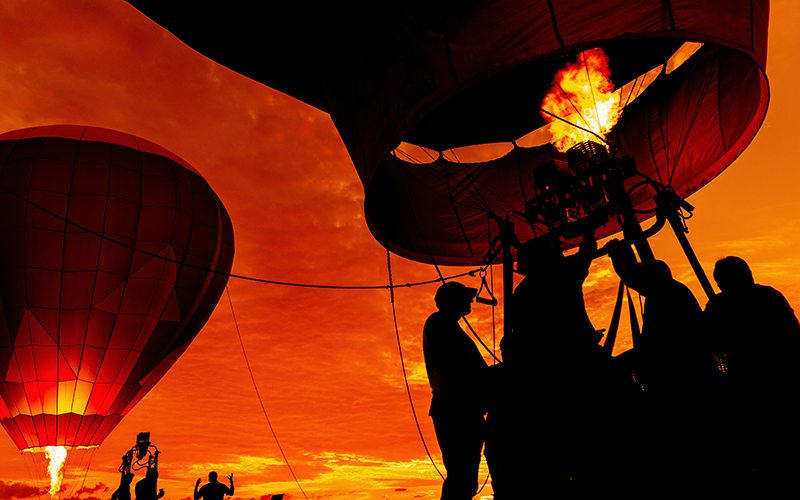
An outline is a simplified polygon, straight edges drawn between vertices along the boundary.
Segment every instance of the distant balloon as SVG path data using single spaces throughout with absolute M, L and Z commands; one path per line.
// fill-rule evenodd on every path
M 128 1 L 196 50 L 223 65 L 329 113 L 348 150 L 364 186 L 366 222 L 377 240 L 395 253 L 415 260 L 452 265 L 480 265 L 498 228 L 491 220 L 523 209 L 542 187 L 537 187 L 531 170 L 543 162 L 562 157 L 552 146 L 520 147 L 493 161 L 470 163 L 440 160 L 419 166 L 391 154 L 402 141 L 438 151 L 472 145 L 517 141 L 547 125 L 539 110 L 556 71 L 586 49 L 602 48 L 609 57 L 612 83 L 618 88 L 628 85 L 621 94 L 622 118 L 609 136 L 621 156 L 633 156 L 641 173 L 672 187 L 681 198 L 691 195 L 725 169 L 752 141 L 766 114 L 770 94 L 765 73 L 769 0 L 694 0 L 651 2 L 608 0 L 393 1 L 346 5 L 333 3 L 309 10 L 304 3 L 286 4 L 279 19 L 267 20 L 254 2 L 236 1 L 192 6 L 191 10 L 177 10 L 162 2 Z M 686 42 L 699 42 L 703 46 L 673 72 L 676 54 Z M 517 223 L 517 232 L 523 241 L 548 229 Z M 652 194 L 642 190 L 633 202 L 639 210 L 653 208 Z M 598 238 L 620 230 L 613 219 L 597 230 Z M 635 100 L 628 98 L 646 83 L 651 83 Z
M 19 449 L 38 449 L 48 446 L 80 447 L 99 445 L 129 411 L 169 369 L 208 320 L 227 282 L 234 252 L 232 224 L 223 204 L 198 172 L 179 157 L 150 142 L 128 134 L 94 127 L 64 125 L 30 128 L 0 135 L 0 421 Z

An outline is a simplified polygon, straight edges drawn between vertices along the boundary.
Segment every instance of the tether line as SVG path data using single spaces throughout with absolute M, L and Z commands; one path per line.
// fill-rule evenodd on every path
M 0 184 L 0 187 L 10 194 L 53 217 L 94 236 L 151 257 L 156 258 L 182 266 L 232 278 L 262 283 L 285 286 L 326 289 L 346 289 L 355 290 L 386 289 L 392 286 L 396 288 L 407 287 L 412 287 L 431 284 L 442 281 L 467 276 L 472 276 L 480 270 L 480 268 L 447 277 L 417 282 L 406 283 L 401 285 L 331 285 L 285 282 L 242 275 L 211 269 L 205 267 L 184 262 L 141 249 L 85 227 L 53 212 L 33 202 L 16 192 Z
M 276 434 L 269 418 L 255 380 L 253 372 L 247 356 L 243 341 L 233 307 L 231 296 L 228 288 L 226 285 L 226 291 L 228 298 L 234 323 L 242 350 L 246 365 L 257 397 L 271 432 L 281 454 L 295 482 L 306 500 L 308 500 L 307 496 L 299 482 L 287 458 Z

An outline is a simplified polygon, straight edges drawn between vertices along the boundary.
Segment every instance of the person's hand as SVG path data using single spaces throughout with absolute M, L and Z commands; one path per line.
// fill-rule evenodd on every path
M 202 478 L 198 478 L 196 483 L 196 487 L 199 486 L 202 480 Z
M 160 497 L 164 495 L 164 490 L 165 489 L 161 488 L 159 490 L 159 497 Z
M 231 482 L 233 479 L 233 473 L 232 473 L 228 475 L 228 478 Z

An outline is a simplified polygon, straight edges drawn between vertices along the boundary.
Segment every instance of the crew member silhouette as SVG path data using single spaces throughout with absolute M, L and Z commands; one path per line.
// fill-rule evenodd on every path
M 733 431 L 727 436 L 731 449 L 721 450 L 727 458 L 723 479 L 737 485 L 739 493 L 769 498 L 785 494 L 785 488 L 794 488 L 797 471 L 800 466 L 797 454 L 786 450 L 795 450 L 800 444 L 796 422 L 798 418 L 795 396 L 799 387 L 797 357 L 800 352 L 800 326 L 793 310 L 783 295 L 772 287 L 756 284 L 749 266 L 739 257 L 730 256 L 717 261 L 713 275 L 721 292 L 708 301 L 704 314 L 711 347 L 719 363 L 715 387 L 711 394 L 718 396 L 717 412 L 724 423 L 722 427 Z M 742 484 L 742 477 L 748 481 Z
M 704 346 L 701 328 L 702 310 L 695 297 L 686 286 L 673 278 L 669 266 L 660 259 L 638 263 L 630 245 L 614 240 L 607 245 L 614 268 L 625 284 L 645 297 L 642 332 L 635 341 L 634 348 L 627 356 L 632 365 L 627 366 L 626 380 L 630 380 L 630 368 L 634 370 L 636 382 L 645 390 L 638 390 L 619 402 L 640 417 L 627 423 L 630 439 L 619 439 L 619 445 L 630 451 L 622 455 L 641 457 L 639 461 L 629 465 L 633 476 L 628 485 L 634 490 L 659 484 L 666 495 L 680 496 L 705 476 L 706 458 L 696 444 L 708 439 L 699 425 L 696 407 L 701 396 L 705 395 L 707 378 L 711 358 Z
M 459 326 L 458 320 L 471 312 L 471 303 L 477 291 L 457 282 L 449 282 L 440 286 L 435 296 L 438 311 L 430 315 L 423 328 L 423 346 L 426 368 L 433 395 L 429 414 L 432 418 L 447 474 L 442 489 L 442 500 L 470 500 L 478 490 L 478 472 L 485 435 L 485 387 L 488 367 L 475 344 Z
M 165 493 L 163 489 L 158 489 L 157 486 L 158 472 L 156 467 L 148 468 L 148 469 L 144 478 L 136 483 L 135 490 L 136 500 L 156 500 L 164 496 Z
M 615 270 L 625 285 L 633 289 L 646 298 L 643 315 L 642 333 L 635 345 L 637 380 L 643 383 L 646 393 L 655 395 L 667 405 L 676 404 L 675 398 L 686 399 L 701 380 L 709 359 L 701 346 L 700 327 L 702 310 L 693 293 L 682 283 L 674 279 L 668 264 L 659 260 L 638 263 L 630 245 L 615 241 L 609 244 L 610 255 Z
M 216 471 L 211 471 L 208 476 L 209 482 L 201 487 L 200 486 L 202 479 L 198 477 L 194 491 L 194 500 L 199 500 L 200 498 L 204 498 L 204 500 L 222 500 L 225 494 L 231 496 L 234 494 L 234 489 L 233 474 L 229 474 L 228 477 L 230 483 L 230 487 L 223 484 L 218 481 L 218 477 Z
M 714 277 L 721 291 L 707 303 L 705 313 L 712 347 L 724 354 L 723 364 L 730 373 L 731 378 L 739 379 L 741 384 L 758 388 L 759 392 L 764 391 L 791 378 L 796 371 L 794 361 L 800 341 L 800 326 L 793 310 L 783 295 L 772 287 L 756 284 L 751 271 L 745 261 L 738 257 L 729 256 L 719 260 L 715 266 Z
M 537 491 L 545 498 L 561 498 L 578 490 L 588 492 L 589 477 L 601 462 L 592 419 L 603 411 L 597 405 L 601 398 L 597 389 L 603 387 L 600 339 L 585 310 L 582 286 L 589 270 L 596 244 L 593 233 L 586 233 L 577 253 L 564 257 L 557 239 L 547 236 L 526 242 L 519 248 L 517 272 L 525 276 L 515 290 L 511 299 L 511 332 L 501 342 L 503 361 L 498 379 L 497 396 L 489 411 L 489 427 L 485 453 L 492 476 L 492 483 L 496 500 L 527 498 Z
M 585 309 L 582 286 L 588 273 L 597 244 L 592 232 L 584 236 L 578 252 L 569 256 L 564 256 L 560 248 L 558 239 L 547 236 L 525 242 L 518 251 L 517 273 L 525 276 L 514 291 L 512 299 L 512 334 L 502 340 L 503 360 L 508 363 L 537 361 L 537 365 L 552 359 L 553 355 L 567 354 L 571 357 L 595 351 L 600 338 L 592 324 Z
M 120 485 L 116 491 L 112 495 L 111 500 L 131 500 L 131 495 L 130 486 L 134 477 L 134 474 L 128 472 L 121 475 Z

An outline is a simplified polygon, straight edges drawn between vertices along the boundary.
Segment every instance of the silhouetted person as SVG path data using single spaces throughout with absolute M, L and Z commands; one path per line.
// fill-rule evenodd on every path
M 200 498 L 204 498 L 204 500 L 222 500 L 225 494 L 231 496 L 234 494 L 234 489 L 233 474 L 229 474 L 228 477 L 230 483 L 230 487 L 223 484 L 218 481 L 217 472 L 211 471 L 208 476 L 209 482 L 198 489 L 202 480 L 198 478 L 195 486 L 194 495 L 194 500 L 199 500 Z
M 633 368 L 637 382 L 644 390 L 637 390 L 636 399 L 621 402 L 630 404 L 625 416 L 636 414 L 640 418 L 629 420 L 627 427 L 631 439 L 624 442 L 629 451 L 626 455 L 640 457 L 627 468 L 633 474 L 630 482 L 651 490 L 656 483 L 664 494 L 679 496 L 705 477 L 704 468 L 708 458 L 702 454 L 698 443 L 707 442 L 708 436 L 698 422 L 697 406 L 699 396 L 704 395 L 711 358 L 704 347 L 701 328 L 702 310 L 692 292 L 683 284 L 673 278 L 669 266 L 661 260 L 638 262 L 629 244 L 613 241 L 607 245 L 615 270 L 625 284 L 645 297 L 642 332 L 635 340 L 634 349 L 626 355 Z
M 585 309 L 582 286 L 592 261 L 592 253 L 597 249 L 595 237 L 591 234 L 584 237 L 578 252 L 570 256 L 564 256 L 559 246 L 559 240 L 547 237 L 526 241 L 518 251 L 517 273 L 525 276 L 514 291 L 512 299 L 512 334 L 502 340 L 503 362 L 514 363 L 547 362 L 552 356 L 569 352 L 571 356 L 577 351 L 594 350 L 600 338 L 592 324 Z
M 153 468 L 148 468 L 144 479 L 141 480 L 136 483 L 135 490 L 136 500 L 156 500 L 164 496 L 165 493 L 163 489 L 157 489 L 158 470 L 155 467 Z
M 435 296 L 435 300 L 438 310 L 427 319 L 423 332 L 423 346 L 426 368 L 433 395 L 429 414 L 432 418 L 447 474 L 442 490 L 442 500 L 461 500 L 472 499 L 478 488 L 478 472 L 485 433 L 485 392 L 488 367 L 475 344 L 459 326 L 458 320 L 471 312 L 471 302 L 477 291 L 456 282 L 449 282 L 440 286 Z
M 792 308 L 782 294 L 772 287 L 756 284 L 747 263 L 739 257 L 725 257 L 716 263 L 714 277 L 721 291 L 707 303 L 705 310 L 712 346 L 726 355 L 723 361 L 731 376 L 742 379 L 742 383 L 759 386 L 765 390 L 795 372 L 794 361 L 800 341 L 800 326 Z
M 800 326 L 792 308 L 782 294 L 772 287 L 756 284 L 749 266 L 742 258 L 729 256 L 716 262 L 714 277 L 721 292 L 707 302 L 705 313 L 710 346 L 720 362 L 716 386 L 712 394 L 719 396 L 716 416 L 721 423 L 720 427 L 731 431 L 726 436 L 732 449 L 727 450 L 723 480 L 737 485 L 740 492 L 757 494 L 763 498 L 774 497 L 795 486 L 798 464 L 796 450 L 800 442 L 796 428 L 798 415 L 795 398 L 798 390 L 797 357 L 800 352 Z
M 123 473 L 121 476 L 120 485 L 116 491 L 112 495 L 111 500 L 131 500 L 131 493 L 130 488 L 134 475 L 131 473 Z
M 496 500 L 531 498 L 537 494 L 544 498 L 558 498 L 597 486 L 589 477 L 595 473 L 599 450 L 594 440 L 597 433 L 593 420 L 603 411 L 597 406 L 602 399 L 599 390 L 604 384 L 601 362 L 602 350 L 598 344 L 601 337 L 594 328 L 585 309 L 582 286 L 588 273 L 597 242 L 592 234 L 586 234 L 578 252 L 564 257 L 556 239 L 545 237 L 523 243 L 518 253 L 517 272 L 525 276 L 515 290 L 511 302 L 511 333 L 502 339 L 503 364 L 499 369 L 497 396 L 489 411 L 489 431 L 485 452 L 492 476 L 492 483 Z
M 646 393 L 654 393 L 657 397 L 670 399 L 664 403 L 670 405 L 675 404 L 675 398 L 686 399 L 700 381 L 708 360 L 703 349 L 700 331 L 702 309 L 689 288 L 673 278 L 669 266 L 661 260 L 638 263 L 630 245 L 612 241 L 609 253 L 615 270 L 625 285 L 633 289 L 646 298 L 644 307 L 642 332 L 635 345 L 637 379 L 640 375 Z

